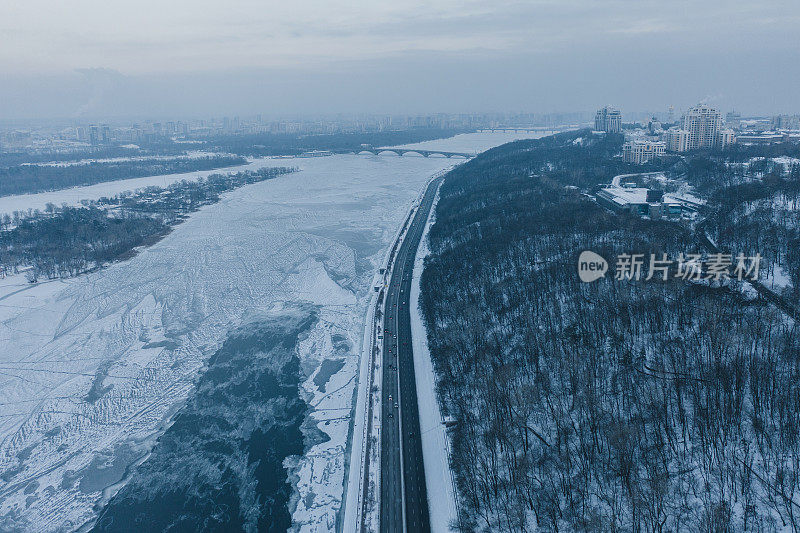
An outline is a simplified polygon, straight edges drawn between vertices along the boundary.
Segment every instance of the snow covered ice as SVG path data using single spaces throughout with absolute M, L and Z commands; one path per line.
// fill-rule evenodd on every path
M 514 132 L 492 131 L 481 131 L 483 132 L 459 134 L 449 138 L 432 140 L 396 146 L 398 148 L 406 148 L 426 150 L 439 150 L 470 153 L 479 153 L 502 144 L 518 140 L 539 138 L 547 134 L 540 131 L 522 131 Z

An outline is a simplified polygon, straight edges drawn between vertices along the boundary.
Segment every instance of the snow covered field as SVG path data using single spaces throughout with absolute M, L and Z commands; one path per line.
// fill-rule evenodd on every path
M 331 531 L 341 499 L 346 441 L 368 296 L 375 267 L 429 175 L 454 163 L 449 160 L 365 155 L 266 161 L 260 164 L 299 166 L 303 171 L 232 191 L 219 203 L 200 210 L 159 243 L 130 260 L 76 279 L 28 286 L 22 278 L 5 279 L 0 296 L 0 395 L 3 404 L 0 432 L 0 529 L 70 530 L 95 517 L 95 507 L 123 477 L 126 468 L 145 454 L 193 389 L 198 374 L 232 328 L 253 312 L 272 311 L 282 305 L 308 302 L 318 307 L 319 320 L 300 344 L 301 364 L 307 378 L 302 387 L 318 428 L 331 439 L 311 447 L 293 467 L 299 493 L 293 519 L 305 531 Z M 315 380 L 323 370 L 334 374 Z

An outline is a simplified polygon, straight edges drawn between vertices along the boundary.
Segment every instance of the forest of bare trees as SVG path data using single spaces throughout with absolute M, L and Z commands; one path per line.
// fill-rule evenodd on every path
M 796 164 L 787 169 L 784 165 L 769 164 L 769 160 L 759 160 L 748 166 L 744 178 L 733 184 L 716 188 L 711 195 L 703 228 L 720 247 L 752 255 L 758 253 L 762 257 L 761 264 L 767 284 L 777 292 L 783 294 L 796 304 L 800 304 L 800 294 L 797 290 L 800 286 L 800 164 Z M 758 172 L 758 179 L 753 179 L 752 174 Z
M 594 187 L 627 169 L 614 157 L 622 141 L 618 137 L 597 138 L 583 132 L 509 144 L 491 151 L 451 172 L 443 185 L 422 280 L 422 306 L 437 378 L 437 393 L 447 415 L 454 417 L 451 464 L 456 474 L 462 531 L 611 531 L 767 531 L 800 529 L 800 333 L 796 324 L 773 305 L 747 291 L 739 282 L 691 283 L 682 280 L 618 281 L 612 275 L 591 284 L 580 282 L 576 274 L 577 255 L 591 249 L 609 259 L 622 253 L 669 254 L 698 251 L 693 232 L 677 224 L 608 212 L 570 186 Z

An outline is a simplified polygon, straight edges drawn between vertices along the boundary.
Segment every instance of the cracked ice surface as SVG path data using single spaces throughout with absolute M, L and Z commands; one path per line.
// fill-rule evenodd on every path
M 94 518 L 97 506 L 120 488 L 127 469 L 143 458 L 190 393 L 208 357 L 219 348 L 227 333 L 252 312 L 280 307 L 280 303 L 309 302 L 319 307 L 319 321 L 298 346 L 304 375 L 302 394 L 311 407 L 308 435 L 324 433 L 327 438 L 315 438 L 303 457 L 287 462 L 297 489 L 293 518 L 297 528 L 306 531 L 331 531 L 341 502 L 345 452 L 366 305 L 373 271 L 428 176 L 454 162 L 437 158 L 336 156 L 311 159 L 263 160 L 261 165 L 301 167 L 302 171 L 226 193 L 221 202 L 198 211 L 163 240 L 127 261 L 78 278 L 29 286 L 19 277 L 0 281 L 0 529 L 71 530 Z

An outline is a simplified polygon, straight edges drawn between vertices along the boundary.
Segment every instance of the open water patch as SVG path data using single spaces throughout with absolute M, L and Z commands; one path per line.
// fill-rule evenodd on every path
M 283 461 L 304 452 L 304 438 L 301 428 L 307 413 L 307 405 L 300 396 L 299 387 L 302 377 L 296 348 L 299 341 L 317 320 L 316 310 L 310 305 L 281 310 L 280 316 L 259 317 L 231 333 L 222 346 L 211 358 L 193 393 L 170 427 L 158 440 L 147 460 L 137 467 L 126 484 L 104 507 L 92 531 L 286 531 L 291 525 L 289 503 L 293 490 Z

